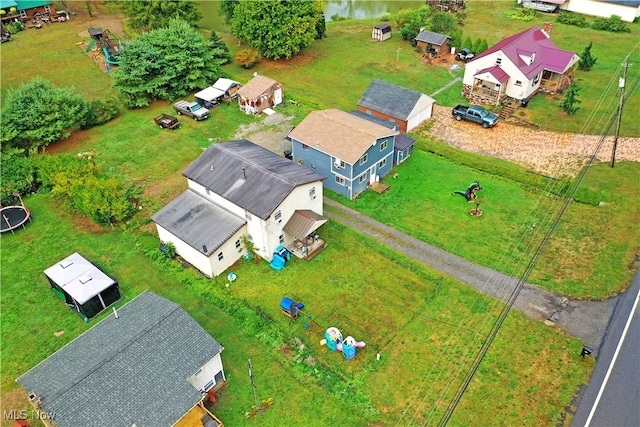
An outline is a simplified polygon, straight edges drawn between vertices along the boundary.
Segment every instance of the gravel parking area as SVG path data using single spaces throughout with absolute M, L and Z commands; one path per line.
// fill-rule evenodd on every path
M 423 137 L 436 138 L 463 150 L 503 159 L 519 164 L 528 169 L 553 177 L 574 176 L 593 154 L 600 140 L 600 136 L 594 136 L 565 133 L 560 133 L 537 129 L 501 120 L 495 128 L 485 129 L 475 123 L 465 122 L 456 122 L 451 115 L 451 108 L 436 106 L 434 110 L 433 125 L 427 130 L 422 132 Z M 616 153 L 616 161 L 640 161 L 640 138 L 626 138 L 619 138 Z M 614 137 L 608 137 L 597 155 L 598 161 L 610 161 Z

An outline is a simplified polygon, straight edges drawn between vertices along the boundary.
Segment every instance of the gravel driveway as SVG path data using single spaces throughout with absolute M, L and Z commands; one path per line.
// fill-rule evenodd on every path
M 421 135 L 427 138 L 435 138 L 463 150 L 499 158 L 519 164 L 526 168 L 542 174 L 554 177 L 574 176 L 593 154 L 601 137 L 595 136 L 553 132 L 524 126 L 501 120 L 495 128 L 485 129 L 475 123 L 465 122 L 456 122 L 451 115 L 451 109 L 447 107 L 435 106 L 431 125 L 428 130 L 422 131 Z M 616 161 L 640 161 L 640 138 L 619 138 L 616 153 Z M 597 160 L 602 161 L 610 161 L 614 137 L 608 137 L 598 153 Z

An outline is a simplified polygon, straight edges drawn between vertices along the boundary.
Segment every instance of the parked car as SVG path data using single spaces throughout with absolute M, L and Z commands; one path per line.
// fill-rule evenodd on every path
M 490 128 L 496 125 L 499 116 L 489 112 L 480 106 L 469 106 L 457 105 L 452 111 L 452 115 L 459 121 L 464 119 L 470 121 L 480 124 L 485 128 Z
M 198 121 L 207 119 L 210 115 L 210 111 L 196 102 L 190 102 L 183 100 L 181 100 L 172 105 L 174 109 L 179 116 L 183 114 L 193 118 L 194 120 Z
M 461 61 L 468 62 L 474 58 L 474 54 L 467 48 L 462 48 L 457 54 L 456 59 Z

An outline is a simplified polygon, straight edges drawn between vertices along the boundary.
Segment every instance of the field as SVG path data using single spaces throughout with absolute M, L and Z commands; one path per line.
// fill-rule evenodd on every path
M 101 266 L 121 283 L 125 302 L 147 288 L 180 304 L 226 348 L 222 355 L 228 384 L 213 410 L 230 427 L 246 421 L 244 415 L 253 403 L 253 392 L 246 370 L 247 357 L 253 362 L 259 400 L 274 397 L 275 405 L 259 417 L 260 426 L 280 426 L 285 419 L 292 425 L 407 425 L 439 421 L 503 305 L 337 223 L 328 223 L 324 231 L 330 244 L 313 262 L 296 261 L 278 273 L 263 263 L 242 262 L 233 267 L 239 279 L 227 289 L 224 277 L 210 280 L 157 256 L 158 241 L 148 217 L 187 187 L 181 172 L 209 143 L 231 139 L 239 125 L 257 121 L 233 106 L 221 106 L 204 122 L 185 121 L 177 133 L 159 129 L 151 119 L 170 107 L 162 101 L 143 109 L 125 112 L 121 117 L 101 127 L 73 134 L 71 138 L 51 147 L 50 153 L 92 151 L 106 172 L 138 184 L 144 191 L 143 209 L 129 223 L 103 230 L 88 222 L 51 194 L 34 194 L 25 200 L 35 219 L 26 229 L 2 238 L 1 304 L 2 410 L 27 408 L 26 395 L 13 380 L 90 327 L 53 298 L 41 271 L 76 250 Z M 542 191 L 505 176 L 520 171 L 499 161 L 455 152 L 432 141 L 419 140 L 420 151 L 402 166 L 401 176 L 415 176 L 410 180 L 397 180 L 397 190 L 382 197 L 367 193 L 351 205 L 408 232 L 466 257 L 500 267 L 494 255 L 505 250 L 493 247 L 521 225 Z M 563 422 L 564 411 L 593 368 L 593 359 L 580 359 L 581 341 L 512 311 L 451 420 L 452 425 L 555 425 Z M 459 75 L 442 68 L 426 70 L 408 44 L 392 43 L 376 45 L 367 41 L 371 22 L 347 21 L 328 25 L 329 37 L 292 62 L 265 62 L 249 72 L 231 64 L 225 71 L 242 82 L 256 71 L 284 81 L 288 98 L 303 102 L 300 108 L 287 107 L 286 112 L 300 120 L 313 108 L 336 107 L 351 111 L 372 77 L 380 77 L 430 93 Z M 596 167 L 583 185 L 593 194 L 606 194 L 612 202 L 603 207 L 574 203 L 535 276 L 552 290 L 604 297 L 623 288 L 631 273 L 627 269 L 637 241 L 638 206 L 633 200 L 637 163 L 614 168 Z M 2 93 L 38 73 L 57 85 L 74 86 L 88 97 L 101 97 L 110 92 L 110 75 L 101 72 L 76 44 L 87 25 L 99 26 L 107 11 L 99 9 L 93 21 L 85 17 L 40 32 L 24 31 L 13 42 L 2 45 Z M 495 194 L 487 194 L 486 210 L 494 210 L 494 224 L 486 220 L 462 226 L 462 211 L 456 213 L 450 191 L 424 182 L 441 182 L 444 176 L 468 176 L 470 169 L 478 178 L 495 182 Z M 351 361 L 318 345 L 325 328 L 334 326 L 368 345 Z M 304 302 L 313 320 L 302 318 L 292 323 L 279 312 L 278 302 L 285 295 Z M 577 254 L 594 270 L 575 272 L 570 254 Z M 439 102 L 443 104 L 460 102 L 458 89 L 450 89 Z M 616 47 L 600 63 L 613 66 L 624 49 Z M 504 21 L 505 35 L 530 23 Z M 550 126 L 579 129 L 580 117 L 566 125 L 550 119 Z M 626 122 L 624 132 L 635 132 L 631 122 Z M 477 14 L 488 20 L 488 6 Z M 507 203 L 497 193 L 511 195 Z M 619 234 L 608 236 L 617 224 Z M 56 46 L 43 51 L 42 44 Z

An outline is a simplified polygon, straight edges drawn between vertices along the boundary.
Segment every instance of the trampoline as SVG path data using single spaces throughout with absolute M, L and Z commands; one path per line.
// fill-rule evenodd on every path
M 15 229 L 21 226 L 24 228 L 28 219 L 30 222 L 30 211 L 26 207 L 22 206 L 8 206 L 0 208 L 0 217 L 1 223 L 0 232 L 4 233 L 10 230 L 13 234 Z

